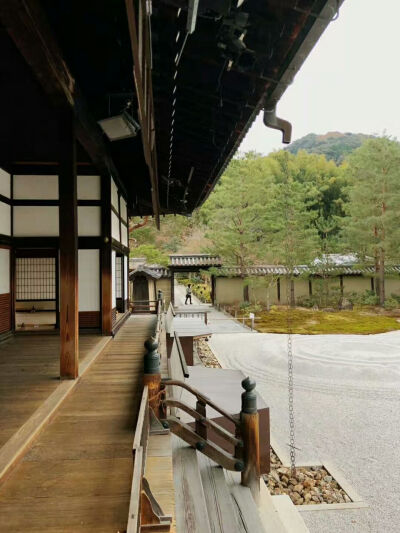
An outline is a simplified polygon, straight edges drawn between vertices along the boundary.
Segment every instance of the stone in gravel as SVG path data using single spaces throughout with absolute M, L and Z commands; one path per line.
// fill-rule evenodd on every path
M 277 472 L 281 474 L 287 474 L 289 469 L 287 468 L 281 467 L 277 469 Z
M 294 486 L 294 491 L 298 492 L 300 495 L 301 493 L 302 492 L 304 488 L 302 484 L 298 484 Z
M 332 476 L 328 475 L 324 477 L 324 481 L 327 482 L 332 482 L 333 479 Z
M 270 474 L 274 481 L 276 481 L 278 484 L 280 481 L 279 475 L 276 471 L 272 470 Z

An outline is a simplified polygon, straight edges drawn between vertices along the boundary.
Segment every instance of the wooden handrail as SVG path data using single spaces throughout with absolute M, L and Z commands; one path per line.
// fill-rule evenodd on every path
M 171 311 L 173 316 L 175 317 L 176 315 L 173 304 L 172 303 L 171 301 L 169 305 L 169 310 Z
M 184 411 L 190 415 L 197 420 L 200 420 L 211 429 L 215 431 L 219 435 L 235 446 L 242 446 L 242 441 L 234 436 L 226 430 L 221 426 L 213 421 L 203 416 L 194 409 L 184 402 L 177 400 L 173 398 L 168 399 L 164 400 L 165 405 L 175 407 L 180 409 Z
M 228 413 L 213 402 L 199 391 L 190 386 L 186 383 L 178 380 L 167 380 L 165 379 L 161 382 L 166 386 L 178 386 L 183 388 L 187 390 L 193 394 L 198 400 L 208 405 L 213 409 L 232 422 L 236 426 L 240 427 L 240 420 L 236 417 Z
M 145 442 L 144 442 L 147 438 L 149 426 L 148 427 L 149 406 L 148 402 L 149 390 L 147 385 L 145 385 L 143 390 L 138 416 L 135 432 L 133 444 L 133 450 L 141 446 L 144 446 Z
M 169 426 L 172 432 L 184 440 L 189 444 L 216 462 L 225 469 L 233 471 L 243 471 L 245 466 L 242 460 L 235 457 L 224 450 L 212 442 L 199 436 L 191 427 L 177 418 L 172 416 L 167 418 Z
M 176 332 L 174 332 L 174 336 L 177 347 L 179 357 L 182 369 L 183 375 L 186 378 L 190 377 L 189 376 L 189 372 L 187 366 L 185 357 L 181 344 L 179 336 Z
M 140 530 L 140 500 L 141 488 L 143 465 L 143 447 L 139 447 L 135 450 L 134 461 L 133 475 L 132 479 L 130 500 L 127 527 L 127 533 L 138 533 Z

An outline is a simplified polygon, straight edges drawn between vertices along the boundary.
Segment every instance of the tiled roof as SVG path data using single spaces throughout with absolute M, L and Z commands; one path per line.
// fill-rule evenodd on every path
M 130 278 L 133 278 L 137 274 L 143 274 L 148 276 L 154 279 L 167 278 L 171 277 L 171 273 L 169 269 L 160 265 L 154 264 L 152 265 L 140 265 L 135 269 L 130 272 Z
M 354 266 L 332 266 L 325 269 L 324 272 L 331 275 L 358 275 L 375 274 L 375 266 L 367 266 L 361 267 L 356 265 Z M 246 276 L 279 275 L 284 275 L 290 272 L 284 265 L 259 265 L 261 266 L 248 267 L 246 270 Z M 319 266 L 311 267 L 302 265 L 294 267 L 293 271 L 294 275 L 309 274 L 321 275 L 322 270 Z M 222 275 L 235 277 L 240 275 L 240 271 L 239 267 L 224 267 L 220 270 Z M 385 274 L 400 274 L 400 265 L 389 265 L 385 267 Z
M 175 267 L 173 266 L 182 267 L 191 266 L 200 267 L 198 266 L 209 267 L 215 266 L 218 267 L 222 265 L 221 260 L 219 256 L 206 254 L 192 254 L 190 255 L 179 254 L 175 255 L 170 255 L 170 266 Z

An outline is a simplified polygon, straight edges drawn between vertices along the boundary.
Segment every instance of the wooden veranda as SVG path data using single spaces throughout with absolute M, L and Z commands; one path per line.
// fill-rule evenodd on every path
M 0 485 L 0 531 L 74 532 L 87 531 L 108 532 L 125 530 L 127 520 L 131 487 L 132 467 L 132 439 L 140 400 L 143 365 L 144 342 L 154 331 L 155 319 L 153 315 L 131 317 L 112 342 L 104 350 L 61 406 L 52 422 L 44 429 L 22 461 Z M 32 409 L 32 392 L 18 387 L 14 394 L 14 405 Z M 32 358 L 43 348 L 43 339 L 38 336 L 33 343 Z M 46 374 L 46 362 L 42 358 L 42 368 Z M 15 341 L 21 344 L 26 343 L 25 338 Z M 11 393 L 8 387 L 4 394 Z

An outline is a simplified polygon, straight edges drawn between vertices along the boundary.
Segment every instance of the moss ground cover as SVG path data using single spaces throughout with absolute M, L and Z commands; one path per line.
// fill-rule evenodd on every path
M 400 330 L 400 322 L 395 313 L 389 314 L 384 314 L 371 310 L 358 309 L 350 311 L 341 311 L 333 312 L 305 309 L 307 308 L 296 308 L 291 311 L 292 332 L 298 334 L 372 334 L 383 333 L 395 330 Z M 283 307 L 273 307 L 270 312 L 262 312 L 256 313 L 255 329 L 260 332 L 267 333 L 287 333 L 287 310 Z M 245 322 L 249 324 L 249 320 Z

